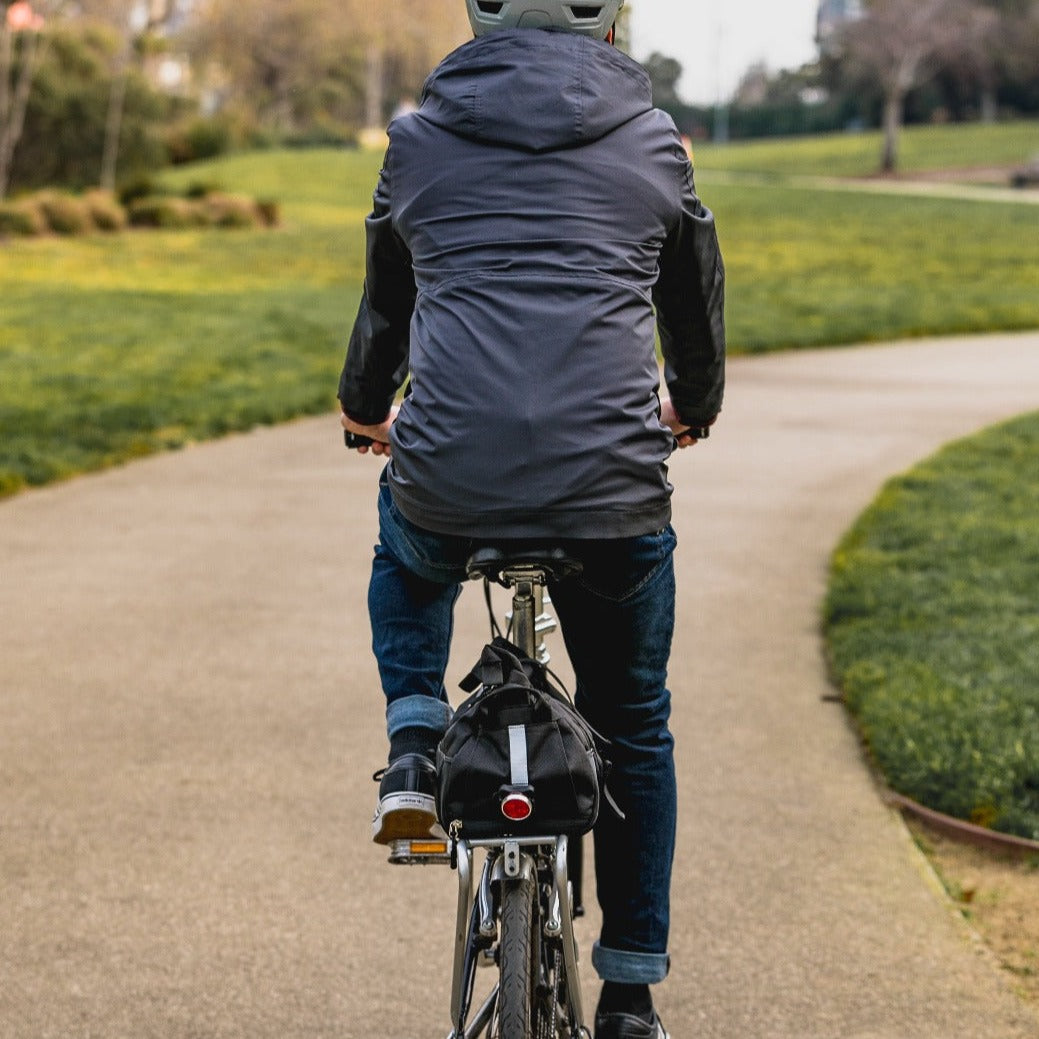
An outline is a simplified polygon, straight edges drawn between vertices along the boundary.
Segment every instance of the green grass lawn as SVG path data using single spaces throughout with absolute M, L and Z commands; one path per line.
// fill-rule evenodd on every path
M 186 442 L 333 408 L 337 375 L 363 278 L 363 217 L 368 210 L 379 160 L 370 154 L 318 152 L 250 155 L 181 171 L 168 179 L 181 188 L 194 181 L 217 181 L 227 188 L 280 199 L 284 227 L 274 231 L 194 230 L 10 241 L 0 244 L 0 277 L 4 302 L 0 328 L 0 494 Z
M 696 168 L 702 172 L 724 171 L 776 176 L 866 177 L 876 173 L 880 162 L 882 139 L 879 131 L 786 139 L 753 140 L 722 145 L 695 143 Z M 915 127 L 907 128 L 901 136 L 899 172 L 908 174 L 944 170 L 1015 166 L 1039 153 L 1039 121 L 1016 121 L 1011 123 Z
M 1039 840 L 1039 508 L 1039 412 L 952 445 L 889 484 L 836 549 L 825 611 L 826 633 L 834 671 L 876 763 L 895 790 L 939 811 L 1013 834 Z
M 697 187 L 716 215 L 728 272 L 727 315 L 731 344 L 736 352 L 759 352 L 783 348 L 872 341 L 922 335 L 1039 327 L 1039 206 L 828 192 L 781 185 L 713 185 L 706 175 Z
M 165 177 L 172 188 L 202 183 L 279 201 L 284 225 L 276 230 L 137 231 L 81 238 L 9 239 L 0 243 L 0 494 L 208 436 L 333 408 L 337 375 L 363 278 L 363 226 L 381 156 L 360 151 L 258 152 L 180 169 Z M 709 172 L 699 182 L 703 197 L 716 212 L 729 275 L 727 308 L 731 348 L 738 353 L 939 333 L 1038 327 L 1039 301 L 1035 279 L 1039 207 L 836 193 L 778 184 L 713 183 Z

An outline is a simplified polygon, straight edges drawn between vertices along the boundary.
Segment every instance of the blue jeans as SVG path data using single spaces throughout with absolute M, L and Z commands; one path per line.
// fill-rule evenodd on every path
M 662 981 L 668 971 L 669 894 L 676 825 L 676 791 L 666 672 L 674 626 L 674 533 L 669 527 L 656 533 L 630 539 L 561 541 L 585 568 L 580 576 L 551 586 L 551 596 L 577 680 L 575 702 L 594 727 L 611 741 L 609 790 L 624 812 L 623 820 L 605 806 L 594 831 L 598 898 L 603 916 L 601 935 L 593 950 L 592 962 L 601 979 L 629 983 Z M 384 481 L 379 496 L 380 542 L 376 547 L 368 598 L 374 649 L 387 702 L 387 722 L 390 735 L 406 727 L 420 726 L 443 732 L 452 714 L 444 685 L 456 601 L 474 539 L 437 534 L 417 528 L 399 512 Z

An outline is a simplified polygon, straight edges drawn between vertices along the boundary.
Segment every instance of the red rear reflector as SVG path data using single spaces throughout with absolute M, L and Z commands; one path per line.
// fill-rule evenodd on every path
M 533 806 L 531 800 L 523 794 L 515 793 L 507 795 L 503 800 L 501 807 L 502 814 L 511 821 L 522 821 L 527 819 L 532 813 Z

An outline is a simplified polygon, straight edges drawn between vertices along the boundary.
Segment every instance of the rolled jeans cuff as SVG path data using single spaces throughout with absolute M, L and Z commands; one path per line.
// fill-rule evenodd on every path
M 391 738 L 402 729 L 413 727 L 428 729 L 440 734 L 445 732 L 452 716 L 452 709 L 448 703 L 428 695 L 410 695 L 391 701 L 387 706 L 387 734 Z
M 592 964 L 601 980 L 627 984 L 654 984 L 663 981 L 667 976 L 670 966 L 670 956 L 666 953 L 642 953 L 606 948 L 596 941 L 592 950 Z

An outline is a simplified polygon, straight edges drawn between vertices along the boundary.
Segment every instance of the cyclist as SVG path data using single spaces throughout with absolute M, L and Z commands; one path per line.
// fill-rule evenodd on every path
M 666 462 L 672 447 L 696 443 L 688 429 L 712 424 L 720 410 L 724 378 L 723 269 L 712 215 L 695 195 L 691 164 L 670 118 L 652 107 L 649 77 L 611 44 L 621 0 L 466 0 L 475 39 L 448 56 L 429 77 L 418 110 L 395 120 L 366 229 L 368 244 L 365 288 L 338 389 L 345 429 L 375 438 L 371 453 L 386 460 L 379 486 L 380 533 L 368 592 L 374 647 L 387 704 L 389 764 L 382 774 L 372 836 L 377 843 L 426 835 L 434 825 L 434 749 L 451 716 L 444 682 L 455 602 L 474 539 L 537 539 L 562 543 L 584 566 L 582 575 L 551 590 L 575 673 L 577 707 L 612 741 L 610 787 L 626 816 L 604 811 L 593 833 L 603 927 L 591 961 L 604 983 L 596 1014 L 595 1039 L 666 1039 L 648 988 L 668 975 L 669 893 L 675 831 L 676 797 L 666 672 L 674 625 L 673 534 Z M 661 398 L 653 328 L 659 329 L 668 394 Z M 407 393 L 399 408 L 393 401 L 407 379 Z

